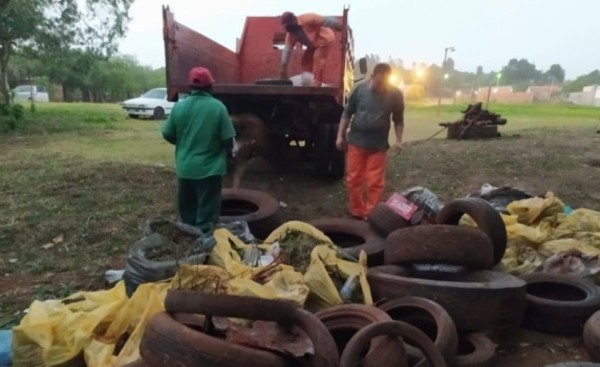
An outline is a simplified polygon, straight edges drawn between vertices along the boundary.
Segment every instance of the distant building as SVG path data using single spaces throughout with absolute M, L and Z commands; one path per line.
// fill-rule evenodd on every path
M 552 96 L 561 92 L 561 87 L 556 85 L 545 85 L 543 86 L 531 86 L 527 89 L 527 93 L 530 93 L 532 96 L 532 101 L 535 103 L 546 103 L 551 102 Z
M 571 103 L 578 105 L 595 106 L 600 107 L 600 85 L 592 85 L 584 87 L 582 92 L 578 92 L 570 93 L 568 100 Z

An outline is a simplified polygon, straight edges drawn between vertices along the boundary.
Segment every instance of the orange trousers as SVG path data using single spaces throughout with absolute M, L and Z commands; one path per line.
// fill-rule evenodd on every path
M 368 215 L 375 205 L 381 201 L 385 183 L 385 172 L 387 151 L 370 151 L 348 144 L 346 159 L 346 181 L 349 198 L 349 208 L 352 215 L 357 217 L 364 218 Z

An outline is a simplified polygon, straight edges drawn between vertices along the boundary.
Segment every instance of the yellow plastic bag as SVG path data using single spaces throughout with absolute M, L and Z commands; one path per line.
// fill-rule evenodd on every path
M 532 246 L 525 240 L 514 240 L 508 243 L 506 251 L 500 264 L 500 268 L 501 270 L 513 275 L 520 275 L 532 273 L 540 268 L 543 264 L 543 260 Z
M 77 357 L 91 341 L 94 330 L 102 324 L 107 324 L 113 321 L 118 312 L 127 302 L 124 284 L 121 280 L 116 286 L 109 290 L 94 292 L 78 292 L 67 298 L 67 300 L 78 300 L 71 303 L 61 300 L 35 301 L 30 305 L 28 313 L 21 321 L 19 325 L 13 328 L 13 366 L 34 367 L 55 366 L 69 361 Z
M 230 281 L 228 291 L 229 294 L 244 296 L 251 296 L 269 299 L 284 299 L 293 301 L 300 305 L 304 305 L 309 292 L 309 289 L 301 273 L 296 272 L 292 269 L 277 272 L 266 284 L 260 284 L 249 279 L 234 279 Z
M 330 271 L 338 273 L 345 279 L 351 276 L 357 276 L 364 304 L 369 305 L 373 303 L 372 297 L 366 275 L 366 254 L 362 250 L 359 256 L 359 263 L 351 262 L 338 258 L 338 252 L 327 245 L 319 245 L 314 248 L 311 254 L 311 262 L 304 276 L 305 280 L 308 285 L 310 292 L 306 305 L 307 310 L 315 311 L 344 303 L 338 288 L 332 278 Z
M 512 202 L 507 207 L 508 212 L 513 215 L 517 215 L 519 223 L 528 224 L 532 224 L 546 217 L 563 212 L 564 208 L 564 204 L 551 192 L 547 193 L 545 198 L 536 197 Z
M 539 247 L 538 251 L 541 255 L 546 257 L 550 257 L 555 254 L 561 252 L 565 252 L 571 250 L 578 250 L 583 254 L 589 256 L 593 256 L 600 255 L 600 249 L 591 246 L 572 238 L 568 239 L 562 239 L 549 241 L 544 243 Z
M 600 233 L 600 212 L 588 209 L 578 209 L 565 216 L 560 222 L 557 228 L 559 229 L 566 230 L 572 232 L 585 232 Z

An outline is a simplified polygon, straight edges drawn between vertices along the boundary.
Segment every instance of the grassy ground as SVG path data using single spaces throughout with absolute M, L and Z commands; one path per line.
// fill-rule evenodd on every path
M 0 198 L 0 300 L 0 328 L 11 326 L 20 319 L 22 310 L 33 300 L 60 297 L 79 289 L 95 289 L 103 287 L 102 273 L 108 268 L 121 266 L 126 249 L 139 238 L 143 221 L 156 216 L 174 216 L 173 148 L 160 138 L 160 121 L 128 120 L 116 105 L 39 104 L 35 113 L 27 113 L 17 132 L 0 136 Z M 500 129 L 506 138 L 487 141 L 446 141 L 443 133 L 432 141 L 421 141 L 440 129 L 437 123 L 457 120 L 463 106 L 444 106 L 438 116 L 436 107 L 408 107 L 405 118 L 407 147 L 400 155 L 391 156 L 387 179 L 387 191 L 418 185 L 428 187 L 445 200 L 462 196 L 486 183 L 518 186 L 535 193 L 552 191 L 573 207 L 600 208 L 600 194 L 596 188 L 600 178 L 600 133 L 600 109 L 563 106 L 493 106 L 489 108 L 506 117 L 509 123 Z M 280 176 L 258 159 L 252 163 L 243 182 L 245 187 L 268 191 L 289 205 L 281 211 L 284 218 L 306 220 L 321 216 L 336 216 L 345 212 L 345 191 L 341 182 L 326 183 L 311 177 L 309 172 L 301 171 Z M 525 347 L 517 345 L 515 353 L 524 353 Z M 580 349 L 575 348 L 569 355 L 580 353 Z

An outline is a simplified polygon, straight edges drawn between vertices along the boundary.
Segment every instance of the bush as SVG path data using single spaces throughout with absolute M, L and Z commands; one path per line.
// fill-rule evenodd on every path
M 24 115 L 24 109 L 22 105 L 14 105 L 0 104 L 0 128 L 5 131 L 7 130 L 12 131 L 16 130 L 17 123 L 23 119 Z

